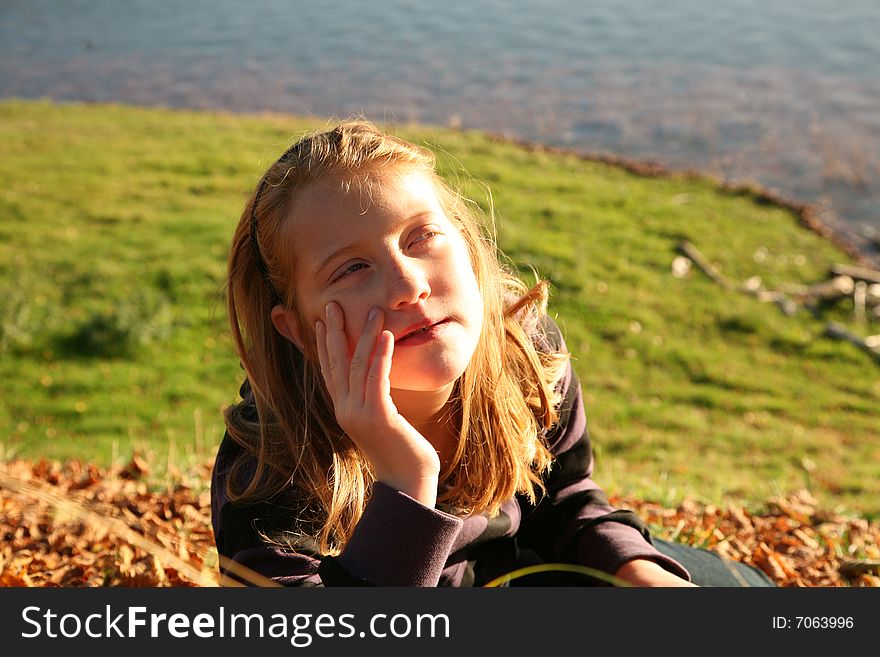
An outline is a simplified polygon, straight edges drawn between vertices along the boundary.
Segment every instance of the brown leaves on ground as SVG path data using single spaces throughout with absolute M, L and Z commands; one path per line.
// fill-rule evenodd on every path
M 150 465 L 136 456 L 125 467 L 106 470 L 82 462 L 13 461 L 0 468 L 0 585 L 47 587 L 163 587 L 217 586 L 217 558 L 210 521 L 210 462 L 188 474 L 187 484 L 178 476 L 178 482 L 160 491 L 151 490 L 145 481 Z M 880 586 L 880 527 L 865 520 L 821 511 L 807 492 L 769 501 L 760 515 L 735 506 L 726 509 L 686 502 L 674 509 L 629 498 L 612 498 L 612 504 L 637 511 L 660 537 L 709 549 L 729 558 L 757 566 L 781 586 Z
M 674 509 L 629 498 L 611 498 L 612 505 L 631 509 L 643 518 L 658 537 L 707 549 L 728 558 L 758 567 L 781 587 L 880 587 L 880 524 L 818 509 L 816 500 L 805 490 L 785 498 L 771 498 L 760 513 L 751 513 L 743 508 L 732 506 L 725 509 L 686 501 Z
M 149 470 L 147 463 L 136 455 L 124 468 L 107 471 L 79 462 L 10 462 L 0 472 L 0 534 L 4 538 L 0 555 L 0 586 L 72 587 L 120 586 L 124 587 L 217 586 L 216 554 L 210 520 L 210 495 L 206 488 L 197 493 L 193 487 L 181 482 L 159 492 L 151 491 L 143 479 Z M 196 473 L 190 473 L 193 481 L 209 482 L 211 465 L 207 464 Z

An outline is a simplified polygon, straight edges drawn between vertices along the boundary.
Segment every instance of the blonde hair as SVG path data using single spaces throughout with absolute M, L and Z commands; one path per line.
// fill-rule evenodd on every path
M 518 493 L 533 501 L 553 458 L 541 437 L 557 422 L 558 384 L 569 357 L 547 344 L 542 320 L 546 314 L 548 283 L 542 280 L 530 289 L 501 265 L 495 243 L 486 236 L 480 214 L 436 173 L 434 153 L 381 131 L 367 121 L 356 120 L 304 136 L 270 166 L 246 204 L 233 237 L 228 265 L 227 306 L 232 335 L 253 394 L 224 411 L 228 435 L 243 448 L 232 464 L 227 482 L 229 500 L 246 504 L 276 497 L 297 500 L 289 528 L 270 539 L 291 545 L 311 544 L 323 554 L 339 554 L 360 518 L 374 482 L 369 463 L 339 427 L 314 354 L 303 353 L 275 329 L 269 314 L 276 303 L 299 312 L 290 280 L 289 231 L 291 208 L 300 189 L 312 182 L 340 175 L 352 181 L 402 167 L 419 170 L 430 177 L 444 210 L 463 235 L 485 307 L 483 329 L 471 361 L 456 384 L 451 403 L 461 423 L 458 447 L 441 475 L 439 500 L 463 512 L 497 514 L 502 504 Z

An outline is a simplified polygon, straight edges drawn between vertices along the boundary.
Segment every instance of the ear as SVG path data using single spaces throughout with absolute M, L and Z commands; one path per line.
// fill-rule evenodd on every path
M 300 351 L 304 353 L 304 341 L 293 311 L 285 308 L 280 305 L 275 305 L 271 312 L 271 318 L 276 330 L 296 346 Z

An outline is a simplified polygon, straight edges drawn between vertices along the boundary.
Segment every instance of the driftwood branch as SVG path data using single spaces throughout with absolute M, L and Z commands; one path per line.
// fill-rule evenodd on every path
M 825 328 L 825 335 L 830 338 L 845 341 L 854 345 L 873 356 L 876 361 L 880 362 L 880 350 L 871 345 L 876 345 L 878 341 L 874 340 L 877 336 L 869 336 L 869 338 L 863 338 L 851 332 L 844 327 L 834 322 L 829 322 Z
M 853 297 L 855 319 L 863 324 L 869 313 L 872 319 L 880 319 L 880 272 L 863 267 L 835 264 L 830 269 L 834 278 L 809 286 L 789 286 L 784 290 L 793 296 L 794 300 L 781 291 L 769 290 L 763 287 L 760 276 L 753 276 L 740 285 L 736 285 L 705 258 L 694 245 L 685 240 L 679 243 L 677 250 L 684 258 L 678 257 L 673 264 L 673 274 L 680 277 L 687 272 L 687 260 L 691 261 L 712 280 L 726 289 L 755 296 L 759 301 L 776 303 L 786 315 L 792 315 L 797 311 L 798 301 L 815 313 L 819 304 L 848 297 Z M 869 354 L 880 364 L 880 335 L 873 335 L 863 338 L 853 333 L 843 326 L 834 322 L 830 322 L 825 325 L 824 336 L 848 342 Z
M 785 315 L 793 315 L 797 310 L 797 304 L 782 292 L 778 291 L 768 290 L 762 286 L 760 277 L 754 276 L 741 285 L 737 285 L 727 278 L 698 251 L 694 245 L 685 240 L 680 243 L 677 248 L 678 252 L 690 259 L 712 280 L 728 290 L 742 292 L 756 297 L 759 301 L 776 303 Z
M 829 268 L 829 272 L 835 276 L 847 276 L 851 278 L 855 281 L 863 281 L 867 283 L 880 284 L 880 271 L 864 267 L 835 263 Z
M 813 285 L 806 288 L 800 293 L 796 295 L 806 302 L 818 303 L 835 301 L 853 294 L 855 287 L 854 281 L 851 277 L 842 275 Z
M 759 301 L 776 303 L 785 314 L 790 315 L 797 312 L 798 302 L 815 314 L 821 305 L 849 297 L 853 299 L 855 319 L 859 321 L 880 319 L 880 281 L 880 271 L 862 267 L 834 263 L 828 270 L 834 275 L 831 279 L 809 286 L 799 285 L 788 285 L 779 290 L 769 290 L 763 287 L 760 276 L 753 276 L 739 286 L 726 277 L 689 241 L 683 239 L 677 247 L 677 252 L 693 263 L 712 280 L 728 290 L 736 290 L 756 297 Z M 679 263 L 673 263 L 674 272 L 684 270 Z
M 855 283 L 853 297 L 855 318 L 857 322 L 864 323 L 866 316 L 867 283 L 861 280 Z
M 677 248 L 678 252 L 692 260 L 709 278 L 723 287 L 729 290 L 733 290 L 737 287 L 728 279 L 713 265 L 689 242 L 685 240 L 680 243 Z

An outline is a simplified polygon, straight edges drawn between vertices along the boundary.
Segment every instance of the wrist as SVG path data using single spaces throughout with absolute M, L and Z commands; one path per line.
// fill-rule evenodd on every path
M 639 558 L 624 563 L 615 573 L 615 577 L 636 586 L 682 586 L 686 587 L 695 585 L 668 571 L 656 562 L 643 558 Z
M 409 496 L 425 506 L 432 508 L 436 506 L 438 483 L 438 476 L 429 476 L 431 475 L 417 478 L 405 478 L 379 477 L 377 480 Z

